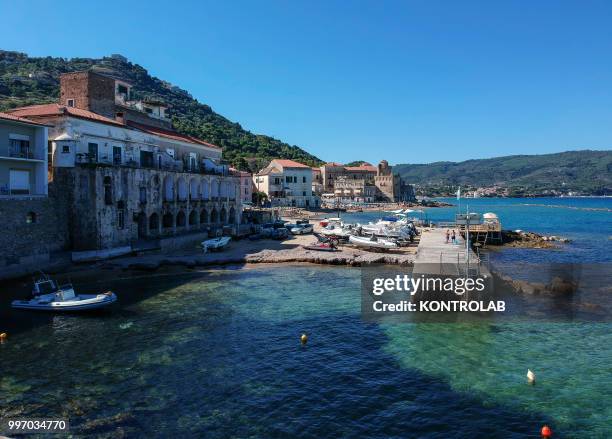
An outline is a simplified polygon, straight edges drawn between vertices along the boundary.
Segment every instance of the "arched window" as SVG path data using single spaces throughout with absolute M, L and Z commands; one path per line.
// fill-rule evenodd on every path
M 157 213 L 153 213 L 149 218 L 149 232 L 152 233 L 158 233 L 159 231 L 159 216 Z
M 200 214 L 200 224 L 204 224 L 208 223 L 209 219 L 207 210 L 203 208 Z
M 174 199 L 174 184 L 173 180 L 171 176 L 166 176 L 164 179 L 164 198 L 163 196 L 164 201 L 173 201 Z
M 205 200 L 209 200 L 210 196 L 209 189 L 209 184 L 208 180 L 202 180 L 201 185 L 201 189 L 202 199 Z
M 185 214 L 182 210 L 178 212 L 176 219 L 176 223 L 177 227 L 184 227 L 186 223 L 186 218 Z
M 223 207 L 221 210 L 220 217 L 220 221 L 221 223 L 225 223 L 227 220 L 227 212 L 225 208 Z
M 112 205 L 113 203 L 112 186 L 112 180 L 110 176 L 106 176 L 103 180 L 104 192 L 104 196 L 105 204 L 108 205 Z
M 120 200 L 122 201 L 118 201 L 117 206 L 117 225 L 118 229 L 123 229 L 125 226 L 125 205 L 124 201 Z
M 178 199 L 181 201 L 186 201 L 188 196 L 187 185 L 184 178 L 180 176 L 177 182 L 178 188 Z
M 219 197 L 219 182 L 216 180 L 212 180 L 211 185 L 211 198 L 215 201 L 217 201 Z
M 213 223 L 217 223 L 218 221 L 218 213 L 216 208 L 213 208 L 210 215 L 210 222 Z
M 200 186 L 198 182 L 194 177 L 190 181 L 190 199 L 192 200 L 196 200 L 200 198 Z
M 192 210 L 189 215 L 189 224 L 190 226 L 197 225 L 197 221 L 198 217 L 196 210 Z
M 229 222 L 230 224 L 234 224 L 235 222 L 235 208 L 233 207 L 231 207 L 229 213 Z
M 165 229 L 169 229 L 173 227 L 174 223 L 174 219 L 172 214 L 171 213 L 167 213 L 163 216 L 162 221 L 162 227 Z

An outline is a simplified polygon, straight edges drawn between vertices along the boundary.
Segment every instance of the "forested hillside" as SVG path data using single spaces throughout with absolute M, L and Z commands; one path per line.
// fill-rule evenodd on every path
M 272 158 L 282 158 L 291 159 L 312 165 L 320 164 L 321 160 L 298 147 L 265 135 L 254 134 L 244 129 L 239 123 L 231 121 L 213 111 L 210 106 L 197 101 L 186 91 L 161 79 L 151 76 L 145 68 L 130 62 L 122 56 L 115 55 L 99 59 L 89 58 L 78 58 L 30 57 L 26 54 L 0 50 L 0 110 L 34 104 L 56 102 L 59 94 L 59 75 L 65 72 L 92 69 L 98 72 L 125 80 L 133 84 L 135 95 L 142 98 L 147 97 L 155 98 L 171 105 L 171 112 L 174 124 L 178 131 L 198 137 L 222 147 L 224 151 L 224 158 L 234 165 L 244 170 L 258 170 Z
M 540 194 L 545 191 L 574 192 L 591 195 L 612 195 L 612 151 L 597 151 L 583 150 L 541 155 L 521 155 L 457 162 L 439 162 L 427 164 L 404 164 L 395 166 L 394 170 L 409 182 L 428 187 L 430 191 L 448 192 L 460 185 L 464 187 L 482 187 L 499 186 L 512 189 L 515 195 L 528 194 Z

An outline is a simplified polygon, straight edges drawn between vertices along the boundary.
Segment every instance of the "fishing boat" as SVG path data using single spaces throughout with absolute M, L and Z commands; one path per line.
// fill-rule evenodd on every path
M 380 238 L 375 236 L 368 237 L 356 236 L 351 235 L 349 238 L 349 243 L 359 247 L 367 248 L 388 249 L 395 249 L 399 247 L 397 243 L 391 240 L 387 239 Z
M 30 298 L 23 300 L 16 300 L 11 303 L 12 308 L 21 309 L 42 311 L 65 312 L 72 312 L 98 309 L 109 306 L 117 300 L 116 296 L 113 292 L 109 291 L 99 294 L 76 294 L 72 285 L 70 284 L 59 286 L 51 279 L 43 273 L 42 277 L 34 282 L 34 286 Z
M 205 252 L 212 250 L 221 250 L 226 247 L 230 243 L 231 237 L 224 236 L 222 237 L 214 238 L 203 241 L 201 244 Z

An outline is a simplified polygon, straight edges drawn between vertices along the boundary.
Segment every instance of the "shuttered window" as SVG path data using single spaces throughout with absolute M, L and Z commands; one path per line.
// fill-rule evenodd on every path
M 10 169 L 10 190 L 11 194 L 30 194 L 30 172 L 26 170 L 20 170 Z

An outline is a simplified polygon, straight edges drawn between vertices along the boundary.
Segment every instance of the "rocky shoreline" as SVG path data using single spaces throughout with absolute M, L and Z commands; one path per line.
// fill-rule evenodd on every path
M 493 273 L 500 281 L 507 285 L 516 293 L 531 295 L 571 296 L 575 292 L 578 286 L 577 283 L 567 279 L 563 279 L 560 277 L 554 277 L 547 283 L 535 282 L 531 282 L 523 280 L 513 279 L 512 277 L 498 273 Z
M 134 262 L 134 258 L 109 262 L 106 265 L 128 270 L 154 271 L 164 266 L 183 266 L 189 268 L 212 266 L 253 264 L 305 263 L 356 267 L 373 264 L 386 264 L 410 266 L 414 263 L 414 255 L 403 253 L 375 253 L 349 249 L 345 249 L 334 252 L 323 252 L 308 250 L 300 247 L 292 249 L 271 250 L 267 249 L 255 253 L 242 255 L 216 253 L 167 257 L 144 257 Z
M 548 236 L 539 234 L 532 232 L 528 232 L 520 230 L 510 231 L 512 230 L 502 230 L 502 237 L 503 245 L 509 247 L 543 249 L 558 248 L 558 243 L 567 243 L 571 242 L 569 239 L 553 235 Z

